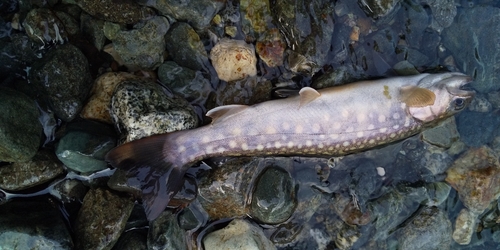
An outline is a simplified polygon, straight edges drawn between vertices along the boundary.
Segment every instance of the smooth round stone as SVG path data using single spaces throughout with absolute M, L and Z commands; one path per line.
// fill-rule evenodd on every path
M 262 231 L 262 229 L 242 219 L 235 219 L 224 228 L 213 232 L 205 236 L 203 243 L 206 250 L 229 250 L 236 249 L 245 250 L 276 249 L 269 239 L 268 240 Z
M 221 39 L 212 49 L 210 53 L 210 58 L 219 78 L 220 79 L 228 82 L 241 79 L 248 77 L 255 76 L 257 73 L 256 65 L 257 61 L 255 54 L 255 49 L 253 45 L 249 44 L 242 40 Z
M 292 178 L 288 172 L 281 168 L 275 167 L 270 167 L 264 171 L 257 181 L 252 198 L 251 209 L 251 214 L 253 218 L 267 224 L 277 224 L 283 222 L 289 218 L 295 209 L 296 204 L 294 184 Z
M 177 216 L 170 211 L 164 211 L 159 217 L 150 223 L 150 227 L 148 233 L 147 246 L 148 244 L 149 249 L 173 249 L 182 250 L 187 249 L 186 239 L 185 236 L 186 232 L 182 229 L 180 227 L 178 223 Z
M 35 102 L 27 96 L 20 92 L 15 91 L 8 88 L 0 87 L 0 161 L 11 162 L 20 162 L 27 161 L 35 155 L 39 147 L 42 133 L 42 127 L 38 119 L 39 113 Z

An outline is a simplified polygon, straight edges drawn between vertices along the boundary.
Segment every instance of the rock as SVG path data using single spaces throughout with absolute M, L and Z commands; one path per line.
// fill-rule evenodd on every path
M 159 0 L 153 1 L 145 0 L 141 0 L 137 3 L 152 7 L 160 12 L 161 14 L 172 17 L 179 21 L 190 22 L 188 23 L 198 30 L 203 30 L 209 26 L 210 22 L 219 11 L 224 7 L 225 3 L 224 1 L 191 0 L 181 1 Z
M 57 43 L 63 44 L 68 39 L 66 29 L 65 31 L 65 26 L 52 10 L 44 8 L 40 8 L 31 10 L 27 15 L 23 23 L 25 29 L 27 34 L 32 42 L 41 45 L 42 47 L 46 44 Z
M 228 82 L 243 79 L 250 76 L 251 77 L 256 75 L 257 71 L 256 67 L 257 59 L 255 55 L 254 45 L 248 44 L 241 40 L 232 40 L 223 38 L 214 46 L 210 52 L 210 57 L 212 61 L 212 64 L 216 71 L 219 79 Z
M 115 90 L 112 98 L 111 107 L 111 115 L 115 124 L 125 137 L 126 142 L 152 135 L 194 128 L 198 125 L 198 120 L 195 113 L 187 101 L 175 95 L 170 96 L 165 93 L 160 86 L 153 82 L 133 80 L 128 80 L 119 85 Z
M 30 64 L 37 59 L 39 55 L 36 48 L 32 48 L 30 38 L 26 34 L 22 33 L 17 33 L 10 36 L 10 41 L 4 40 L 0 41 L 0 79 L 5 79 L 9 76 L 11 76 L 14 74 L 23 74 L 25 69 L 29 69 L 25 66 Z
M 493 134 L 494 130 L 500 126 L 500 117 L 492 113 L 487 113 L 473 112 L 466 110 L 456 116 L 457 128 L 460 135 L 461 140 L 467 145 L 473 147 L 479 147 L 490 142 L 493 138 Z
M 453 233 L 453 239 L 460 244 L 469 244 L 472 235 L 475 231 L 479 215 L 483 213 L 489 206 L 492 202 L 497 200 L 500 195 L 500 163 L 498 157 L 492 150 L 485 146 L 475 149 L 470 149 L 454 162 L 452 166 L 448 169 L 446 180 L 458 193 L 460 199 L 466 208 L 461 211 L 455 223 L 455 229 Z
M 267 66 L 271 67 L 275 67 L 283 65 L 284 57 L 284 53 L 286 46 L 285 42 L 280 34 L 278 29 L 274 28 L 265 32 L 261 38 L 257 41 L 256 46 L 256 51 L 260 58 Z
M 185 231 L 179 227 L 177 216 L 170 211 L 164 211 L 159 217 L 150 223 L 150 226 L 147 239 L 147 243 L 148 249 L 176 249 L 180 250 L 184 249 L 188 249 L 185 236 Z
M 206 102 L 208 98 L 208 93 L 212 92 L 212 88 L 209 80 L 205 78 L 201 72 L 192 70 L 186 67 L 181 66 L 172 61 L 167 61 L 158 67 L 158 77 L 162 83 L 168 87 L 175 93 L 179 95 L 188 101 L 203 106 Z
M 460 137 L 456 126 L 455 117 L 451 117 L 442 122 L 437 126 L 426 130 L 421 133 L 423 140 L 431 144 L 444 148 L 450 148 L 453 142 L 457 141 Z
M 76 237 L 75 245 L 77 249 L 111 249 L 125 228 L 126 222 L 133 208 L 134 204 L 130 199 L 123 198 L 105 189 L 99 188 L 97 189 L 91 189 L 84 198 L 82 206 L 77 216 L 74 228 Z
M 500 33 L 491 31 L 500 30 L 500 9 L 477 5 L 473 8 L 464 8 L 457 16 L 451 26 L 443 30 L 442 36 L 443 40 L 443 45 L 451 52 L 455 59 L 457 65 L 463 65 L 462 71 L 466 74 L 471 76 L 475 79 L 471 84 L 472 87 L 482 93 L 486 93 L 500 89 L 498 83 L 500 80 L 500 59 L 500 43 L 496 42 L 500 39 Z M 461 34 L 471 34 L 466 37 Z
M 404 60 L 397 63 L 393 66 L 393 68 L 398 74 L 399 75 L 405 75 L 403 76 L 410 75 L 415 75 L 420 73 L 415 67 L 415 66 L 406 60 Z
M 493 108 L 491 103 L 487 100 L 485 96 L 480 94 L 477 94 L 472 100 L 468 108 L 471 111 L 484 113 L 491 112 L 492 108 Z
M 116 140 L 114 136 L 105 125 L 93 122 L 85 122 L 84 124 L 90 128 L 94 126 L 94 130 L 86 129 L 77 129 L 69 130 L 60 140 L 57 146 L 56 153 L 59 160 L 65 164 L 69 168 L 77 172 L 86 173 L 90 173 L 107 168 L 107 163 L 104 159 L 105 154 L 116 146 Z
M 235 219 L 224 228 L 208 234 L 203 238 L 203 242 L 205 249 L 210 250 L 217 249 L 221 250 L 240 249 L 244 250 L 271 249 L 277 249 L 266 237 L 262 231 L 262 229 L 249 223 L 244 220 L 239 219 Z
M 0 248 L 5 249 L 74 249 L 70 233 L 67 227 L 62 215 L 58 209 L 45 202 L 25 201 L 13 201 L 0 206 L 0 241 Z
M 491 92 L 487 93 L 487 99 L 491 104 L 494 109 L 500 109 L 500 91 L 493 91 L 495 92 Z
M 95 80 L 90 95 L 88 103 L 85 105 L 80 113 L 80 116 L 85 119 L 89 119 L 111 124 L 113 122 L 110 113 L 110 109 L 111 99 L 115 89 L 117 85 L 127 80 L 139 79 L 137 80 L 144 79 L 134 75 L 130 73 L 124 72 L 109 72 L 105 73 Z
M 399 8 L 400 7 L 399 0 L 358 0 L 357 2 L 367 15 L 374 17 L 372 18 L 377 18 L 386 16 L 390 13 L 392 12 L 396 12 Z
M 40 144 L 42 132 L 42 127 L 38 120 L 39 113 L 34 101 L 22 93 L 4 87 L 0 87 L 0 118 L 0 161 L 11 162 L 20 162 L 27 161 L 33 157 L 36 153 Z
M 43 150 L 37 153 L 29 162 L 19 162 L 0 167 L 0 188 L 11 191 L 17 191 L 36 186 L 49 181 L 64 173 L 64 169 L 63 164 L 59 162 L 53 153 Z
M 151 8 L 140 5 L 134 1 L 124 1 L 116 2 L 112 0 L 75 0 L 76 4 L 81 7 L 84 11 L 97 18 L 112 22 L 127 24 L 132 24 L 136 23 L 140 21 L 146 20 L 156 15 L 155 11 Z
M 91 87 L 91 77 L 87 60 L 80 50 L 71 44 L 67 44 L 53 48 L 41 59 L 33 64 L 29 78 L 30 82 L 34 83 L 41 93 L 48 101 L 51 105 L 56 115 L 65 121 L 69 121 L 73 120 L 81 109 Z
M 84 185 L 81 181 L 73 179 L 65 179 L 52 186 L 52 189 L 50 190 L 50 194 L 66 204 L 74 202 L 80 204 L 84 198 L 88 190 L 88 187 Z
M 82 12 L 81 16 L 81 20 L 82 32 L 92 43 L 99 51 L 103 49 L 104 45 L 106 42 L 106 38 L 103 31 L 104 21 L 102 20 L 93 18 L 92 16 Z
M 287 171 L 273 164 L 262 172 L 255 184 L 255 187 L 252 196 L 252 200 L 250 208 L 250 215 L 259 222 L 266 224 L 278 224 L 287 220 L 293 213 L 295 209 L 297 201 L 296 202 L 295 186 L 292 178 Z
M 149 230 L 139 229 L 134 229 L 136 230 L 132 230 L 124 232 L 120 237 L 118 241 L 115 245 L 113 249 L 128 250 L 147 250 L 148 246 L 146 242 L 147 240 L 147 231 Z
M 269 1 L 249 0 L 241 0 L 240 3 L 240 10 L 242 18 L 242 30 L 245 35 L 253 41 L 260 37 L 263 33 L 275 27 L 272 24 L 272 17 L 270 11 L 270 5 Z
M 402 229 L 398 231 L 398 248 L 403 249 L 450 249 L 451 241 L 452 226 L 450 221 L 448 218 L 446 213 L 436 207 L 425 207 L 408 223 Z
M 263 78 L 256 77 L 246 78 L 246 79 L 229 83 L 225 82 L 221 83 L 216 91 L 215 99 L 213 104 L 210 103 L 206 105 L 208 109 L 223 105 L 238 104 L 251 105 L 267 101 L 271 99 L 271 94 L 273 86 L 271 81 L 267 80 Z
M 189 24 L 182 22 L 178 22 L 173 25 L 165 37 L 166 40 L 167 50 L 175 62 L 180 65 L 195 70 L 201 70 L 205 68 L 208 63 L 208 56 L 198 34 L 196 32 Z
M 120 61 L 132 71 L 139 69 L 144 69 L 155 70 L 163 61 L 163 56 L 165 48 L 165 35 L 170 27 L 168 20 L 164 17 L 158 16 L 133 26 L 135 29 L 123 31 L 116 27 L 118 25 L 109 22 L 105 22 L 103 29 L 105 36 L 113 42 L 113 48 L 120 58 L 116 61 Z
M 430 7 L 432 12 L 433 20 L 431 27 L 438 31 L 440 31 L 444 28 L 448 27 L 453 23 L 454 19 L 457 14 L 457 9 L 456 4 L 454 0 L 424 0 Z

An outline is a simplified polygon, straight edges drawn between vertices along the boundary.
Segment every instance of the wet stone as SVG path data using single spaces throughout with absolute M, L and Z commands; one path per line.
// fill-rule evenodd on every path
M 454 0 L 424 0 L 430 6 L 433 18 L 433 23 L 432 21 L 431 27 L 438 31 L 440 31 L 444 28 L 448 27 L 452 24 L 454 19 L 457 14 L 457 9 L 456 4 Z
M 17 33 L 19 34 L 13 34 L 9 37 L 11 41 L 0 41 L 0 79 L 5 79 L 9 76 L 16 74 L 23 74 L 23 70 L 34 61 L 39 57 L 38 53 L 36 49 L 32 48 L 31 42 L 26 34 Z
M 204 105 L 208 97 L 207 93 L 211 92 L 212 88 L 209 80 L 205 78 L 201 72 L 192 70 L 186 67 L 181 66 L 172 61 L 166 61 L 158 69 L 158 77 L 162 83 L 169 87 L 172 91 L 181 96 L 189 102 Z
M 452 228 L 450 220 L 448 218 L 446 213 L 436 207 L 425 207 L 414 217 L 411 220 L 406 226 L 397 232 L 398 246 L 399 249 L 450 249 Z
M 208 63 L 208 56 L 198 34 L 196 32 L 189 24 L 182 22 L 178 22 L 172 25 L 172 26 L 165 36 L 167 50 L 169 54 L 176 63 L 182 66 L 195 70 L 200 70 L 206 67 Z
M 147 241 L 147 230 L 141 229 L 136 229 L 128 231 L 127 231 L 123 233 L 120 237 L 118 241 L 115 245 L 113 249 L 126 250 L 147 250 L 148 248 L 146 241 Z
M 81 7 L 84 11 L 97 18 L 108 21 L 112 22 L 128 24 L 133 24 L 138 22 L 144 20 L 148 19 L 155 15 L 155 11 L 151 8 L 140 5 L 134 1 L 122 1 L 118 2 L 111 0 L 75 0 L 76 4 Z
M 270 29 L 274 27 L 271 23 L 272 17 L 270 11 L 270 5 L 269 1 L 251 0 L 241 0 L 240 3 L 240 10 L 242 17 L 242 30 L 247 37 L 251 37 L 253 41 L 258 38 L 265 32 Z
M 457 16 L 451 26 L 443 30 L 442 36 L 443 40 L 443 45 L 451 52 L 455 59 L 457 65 L 464 65 L 461 70 L 466 74 L 471 76 L 475 79 L 471 84 L 472 87 L 482 93 L 487 93 L 499 89 L 500 67 L 500 43 L 497 42 L 500 38 L 500 33 L 491 31 L 500 30 L 500 9 L 491 7 L 478 5 L 473 8 L 464 8 Z M 466 37 L 461 34 L 471 34 Z
M 262 231 L 262 229 L 242 219 L 235 219 L 224 228 L 206 235 L 202 240 L 206 250 L 225 249 L 243 249 L 247 250 L 254 249 L 277 249 L 267 238 Z
M 466 145 L 474 147 L 478 147 L 485 144 L 489 143 L 493 138 L 494 130 L 500 126 L 500 117 L 492 113 L 487 113 L 473 112 L 466 110 L 456 116 L 457 128 L 460 134 L 460 138 Z
M 26 189 L 49 181 L 64 173 L 64 168 L 62 163 L 58 161 L 54 154 L 48 151 L 42 150 L 37 153 L 30 161 L 24 162 L 19 162 L 0 167 L 0 188 L 12 191 L 16 191 Z
M 27 15 L 23 23 L 23 27 L 25 28 L 27 34 L 32 42 L 43 46 L 48 43 L 56 43 L 63 44 L 67 39 L 67 33 L 65 29 L 65 26 L 55 13 L 55 12 L 49 9 L 41 8 L 31 10 Z
M 278 29 L 274 28 L 266 31 L 263 35 L 256 43 L 256 51 L 262 61 L 264 61 L 267 66 L 271 67 L 275 67 L 283 65 L 284 57 L 284 53 L 286 46 L 286 44 L 280 33 Z
M 6 88 L 0 87 L 0 161 L 11 162 L 20 162 L 27 161 L 35 155 L 40 144 L 42 132 L 42 127 L 38 120 L 39 113 L 35 102 L 22 93 Z
M 111 249 L 125 228 L 127 220 L 133 208 L 134 204 L 130 199 L 123 198 L 105 189 L 99 188 L 97 189 L 92 189 L 86 194 L 81 208 L 76 219 L 74 230 L 77 236 L 75 244 L 78 249 Z
M 119 55 L 119 60 L 114 59 L 121 62 L 130 69 L 134 71 L 138 69 L 146 69 L 155 70 L 163 61 L 163 56 L 165 48 L 165 35 L 170 26 L 168 20 L 164 17 L 158 16 L 149 20 L 136 24 L 132 30 L 120 30 L 116 28 L 117 25 L 106 21 L 103 27 L 104 35 L 113 42 L 113 49 Z
M 485 96 L 481 94 L 477 94 L 471 102 L 468 108 L 471 111 L 484 113 L 491 112 L 492 108 L 493 108 L 492 105 Z
M 198 119 L 192 108 L 187 101 L 175 95 L 167 95 L 160 86 L 155 83 L 147 81 L 129 80 L 119 85 L 115 90 L 112 98 L 111 107 L 111 115 L 115 124 L 124 135 L 126 132 L 126 142 L 156 134 L 188 129 L 195 128 L 198 124 Z
M 248 44 L 242 40 L 234 40 L 223 38 L 214 46 L 210 52 L 210 59 L 219 79 L 228 82 L 254 76 L 257 74 L 256 63 L 257 63 L 257 59 L 255 55 L 255 49 L 252 44 Z
M 272 166 L 263 171 L 263 172 L 255 184 L 255 189 L 252 195 L 252 201 L 250 211 L 251 216 L 261 222 L 267 224 L 276 224 L 286 221 L 292 214 L 296 206 L 295 191 L 294 183 L 292 178 L 288 172 L 278 167 Z
M 494 109 L 500 109 L 500 91 L 492 91 L 494 92 L 489 92 L 487 95 L 487 99 L 491 104 Z
M 116 146 L 116 139 L 112 135 L 104 133 L 95 133 L 95 131 L 75 130 L 71 130 L 65 135 L 60 140 L 56 150 L 57 157 L 69 168 L 75 171 L 85 173 L 93 172 L 107 168 L 107 162 L 104 161 L 104 157 L 108 151 Z M 89 124 L 89 126 L 105 126 L 97 123 Z M 102 131 L 106 131 L 105 127 Z
M 24 201 L 20 202 L 14 201 L 0 206 L 0 248 L 5 249 L 73 249 L 73 244 L 70 233 L 67 228 L 63 216 L 58 209 L 45 202 Z
M 229 83 L 221 83 L 216 91 L 215 104 L 208 104 L 206 108 L 213 108 L 222 105 L 238 104 L 251 105 L 267 101 L 271 99 L 271 92 L 273 87 L 271 81 L 265 80 L 265 78 L 253 77 Z
M 55 47 L 51 50 L 40 60 L 34 63 L 29 76 L 30 82 L 35 84 L 43 96 L 51 105 L 56 115 L 65 121 L 69 121 L 73 120 L 81 109 L 91 87 L 91 78 L 88 61 L 80 50 L 71 44 L 64 45 Z
M 161 14 L 172 17 L 179 21 L 189 22 L 195 29 L 200 30 L 207 28 L 214 17 L 225 5 L 225 1 L 197 0 L 178 1 L 162 0 L 151 1 L 147 0 L 139 0 L 137 3 L 152 7 L 160 12 Z
M 147 238 L 147 243 L 148 249 L 188 249 L 186 244 L 185 231 L 179 227 L 177 216 L 170 211 L 164 211 L 159 217 L 150 223 L 150 227 Z
M 364 10 L 366 14 L 373 17 L 373 18 L 377 18 L 385 16 L 394 11 L 395 12 L 400 6 L 399 2 L 401 1 L 399 0 L 359 0 L 357 1 L 360 7 Z
M 57 198 L 64 203 L 69 203 L 76 202 L 80 203 L 84 198 L 88 190 L 88 187 L 84 185 L 81 181 L 73 179 L 65 179 L 53 186 L 50 192 L 53 196 Z
M 442 122 L 437 126 L 426 130 L 422 132 L 422 139 L 427 142 L 434 145 L 444 148 L 449 148 L 453 142 L 457 141 L 460 137 L 456 126 L 455 117 L 452 117 Z
M 82 13 L 80 18 L 81 18 L 82 33 L 87 37 L 89 37 L 92 43 L 98 50 L 102 50 L 106 41 L 106 38 L 103 31 L 104 21 L 99 19 L 96 19 L 89 15 L 85 13 Z

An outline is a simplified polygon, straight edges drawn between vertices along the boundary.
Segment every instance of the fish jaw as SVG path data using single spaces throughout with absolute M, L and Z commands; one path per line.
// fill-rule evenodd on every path
M 474 91 L 462 89 L 464 86 L 472 81 L 472 78 L 466 75 L 459 73 L 443 73 L 445 74 L 430 75 L 422 79 L 418 86 L 421 86 L 433 92 L 436 97 L 435 102 L 431 105 L 420 107 L 408 107 L 408 113 L 414 118 L 425 123 L 433 122 L 437 122 L 448 117 L 455 115 L 461 111 L 470 104 L 475 95 Z

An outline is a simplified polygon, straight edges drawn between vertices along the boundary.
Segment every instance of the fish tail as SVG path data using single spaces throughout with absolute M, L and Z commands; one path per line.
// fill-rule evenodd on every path
M 139 183 L 142 193 L 142 198 L 143 204 L 148 220 L 153 220 L 159 216 L 167 206 L 170 200 L 182 187 L 184 183 L 184 175 L 187 169 L 170 161 L 166 154 L 176 149 L 169 149 L 169 138 L 170 134 L 164 134 L 160 135 L 155 135 L 118 146 L 107 153 L 105 160 L 110 163 L 113 167 L 127 171 L 128 183 Z

